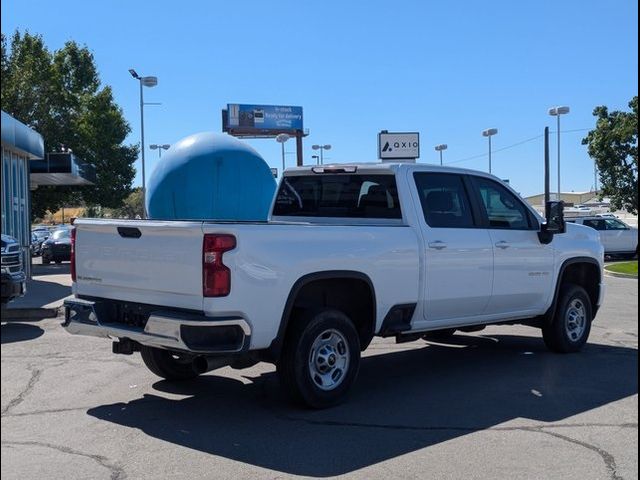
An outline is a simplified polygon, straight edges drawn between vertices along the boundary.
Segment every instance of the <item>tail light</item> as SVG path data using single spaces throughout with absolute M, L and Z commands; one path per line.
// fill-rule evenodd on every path
M 71 238 L 70 261 L 71 264 L 70 269 L 72 281 L 76 283 L 76 258 L 75 254 L 76 248 L 76 232 L 77 232 L 76 228 L 72 228 L 70 234 Z
M 236 240 L 235 236 L 226 234 L 205 234 L 203 242 L 202 270 L 203 272 L 203 297 L 217 297 L 226 296 L 230 293 L 231 281 L 231 271 L 223 262 L 223 253 L 236 248 Z

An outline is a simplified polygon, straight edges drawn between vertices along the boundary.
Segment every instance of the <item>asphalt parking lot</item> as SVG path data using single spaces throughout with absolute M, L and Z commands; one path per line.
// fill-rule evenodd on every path
M 347 404 L 326 411 L 313 411 L 291 406 L 279 389 L 273 366 L 263 364 L 244 370 L 223 369 L 176 386 L 152 376 L 138 356 L 112 356 L 109 341 L 69 335 L 59 326 L 61 319 L 2 323 L 2 450 L 1 473 L 3 479 L 82 478 L 136 479 L 141 478 L 281 478 L 290 476 L 372 478 L 488 478 L 629 479 L 638 477 L 638 311 L 637 280 L 607 278 L 607 297 L 582 354 L 558 355 L 546 352 L 538 330 L 524 327 L 491 327 L 482 332 L 458 335 L 448 344 L 419 342 L 397 345 L 391 340 L 376 340 L 367 351 L 357 383 Z

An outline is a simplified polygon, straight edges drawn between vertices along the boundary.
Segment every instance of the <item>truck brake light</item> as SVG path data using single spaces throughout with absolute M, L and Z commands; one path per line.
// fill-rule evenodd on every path
M 76 262 L 75 253 L 76 247 L 75 249 L 76 239 L 76 228 L 72 228 L 70 234 L 71 241 L 70 254 L 70 270 L 72 281 L 76 283 Z
M 231 275 L 231 271 L 223 262 L 223 253 L 236 248 L 236 240 L 235 236 L 227 234 L 205 234 L 203 241 L 202 266 L 203 284 L 203 297 L 217 297 L 226 296 L 230 293 Z

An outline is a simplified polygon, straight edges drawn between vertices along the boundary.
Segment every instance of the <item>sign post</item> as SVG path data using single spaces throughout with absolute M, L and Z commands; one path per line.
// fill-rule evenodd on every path
M 222 111 L 222 131 L 239 138 L 275 138 L 279 135 L 285 134 L 296 139 L 297 165 L 302 167 L 303 161 L 302 152 L 303 148 L 302 139 L 309 134 L 303 129 L 303 108 L 298 106 L 286 106 L 242 104 L 228 104 L 227 109 Z
M 419 142 L 419 132 L 390 132 L 383 130 L 378 135 L 378 156 L 383 161 L 391 161 L 396 162 L 400 161 L 409 162 L 415 162 L 420 155 Z

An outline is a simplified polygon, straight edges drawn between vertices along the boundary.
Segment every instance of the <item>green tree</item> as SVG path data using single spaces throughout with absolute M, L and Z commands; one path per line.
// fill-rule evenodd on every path
M 599 173 L 601 184 L 601 197 L 610 197 L 612 209 L 623 209 L 634 214 L 638 214 L 638 151 L 637 147 L 638 131 L 638 97 L 636 96 L 629 102 L 630 112 L 615 111 L 609 112 L 607 106 L 599 106 L 594 109 L 593 114 L 597 119 L 595 129 L 590 131 L 586 137 L 582 140 L 582 144 L 587 145 L 589 155 L 595 160 Z
M 85 187 L 41 186 L 32 193 L 32 217 L 42 216 L 46 210 L 55 211 L 64 205 L 75 204 L 113 208 L 120 207 L 131 191 L 131 185 L 135 174 L 134 165 L 138 152 L 137 146 L 123 144 L 130 129 L 119 106 L 115 103 L 110 86 L 101 86 L 92 52 L 70 40 L 59 50 L 50 53 L 41 36 L 15 31 L 8 49 L 6 38 L 2 35 L 1 71 L 2 75 L 1 102 L 2 109 L 33 128 L 44 136 L 46 151 L 59 151 L 63 148 L 71 149 L 76 156 L 96 166 L 97 180 L 95 185 Z
M 144 218 L 144 208 L 142 192 L 142 188 L 134 188 L 133 190 L 125 200 L 120 208 L 109 211 L 111 218 L 122 218 L 129 219 Z

